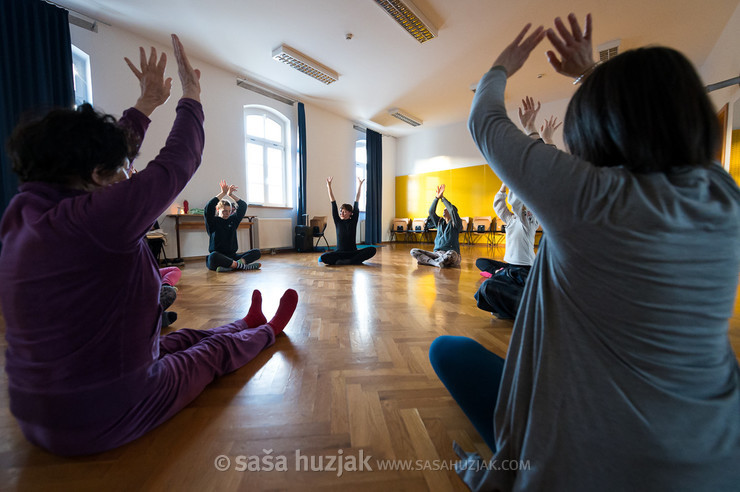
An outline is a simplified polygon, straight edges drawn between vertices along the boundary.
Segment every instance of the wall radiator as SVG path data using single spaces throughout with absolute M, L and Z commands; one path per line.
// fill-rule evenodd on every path
M 293 248 L 294 244 L 292 219 L 288 218 L 256 218 L 256 232 L 255 236 L 257 249 Z

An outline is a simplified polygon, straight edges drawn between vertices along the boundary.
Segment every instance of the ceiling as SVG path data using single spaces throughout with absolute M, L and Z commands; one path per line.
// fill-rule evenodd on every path
M 161 44 L 169 45 L 169 32 L 177 33 L 191 56 L 233 73 L 257 81 L 385 134 L 401 136 L 423 129 L 466 120 L 472 98 L 471 87 L 490 66 L 493 60 L 527 22 L 552 26 L 553 19 L 575 11 L 581 20 L 590 11 L 594 20 L 593 46 L 621 38 L 620 51 L 650 44 L 669 45 L 685 53 L 698 67 L 702 65 L 738 4 L 738 0 L 597 0 L 411 0 L 438 30 L 438 37 L 421 44 L 408 34 L 373 0 L 53 0 L 60 5 Z M 568 98 L 574 90 L 570 80 L 556 74 L 547 63 L 543 52 L 551 48 L 546 39 L 535 51 L 526 66 L 511 79 L 506 98 L 517 102 L 528 94 L 545 102 Z M 284 43 L 339 73 L 339 80 L 328 86 L 272 59 L 272 50 Z M 387 110 L 397 106 L 425 122 L 418 130 L 390 116 Z

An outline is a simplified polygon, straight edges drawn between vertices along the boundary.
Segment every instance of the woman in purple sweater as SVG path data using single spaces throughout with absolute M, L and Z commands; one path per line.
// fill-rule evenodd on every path
M 161 153 L 142 170 L 129 178 L 130 160 L 135 156 L 149 122 L 148 116 L 170 96 L 171 78 L 164 79 L 166 55 L 158 59 L 153 47 L 149 58 L 140 48 L 140 69 L 125 59 L 140 82 L 141 94 L 135 106 L 125 112 L 117 124 L 112 116 L 97 114 L 90 106 L 52 111 L 42 119 L 17 128 L 8 144 L 14 170 L 22 183 L 0 222 L 0 299 L 7 326 L 7 365 L 10 408 L 28 440 L 52 452 L 64 455 L 88 454 L 117 447 L 133 440 L 166 421 L 196 397 L 217 376 L 236 370 L 273 342 L 290 319 L 297 303 L 296 291 L 287 291 L 273 320 L 268 323 L 262 313 L 260 291 L 253 292 L 253 305 L 245 318 L 212 330 L 181 330 L 160 338 L 159 271 L 144 238 L 149 228 L 179 194 L 199 166 L 204 142 L 203 114 L 200 102 L 199 72 L 191 67 L 178 37 L 172 37 L 183 92 L 171 132 Z M 37 297 L 39 286 L 44 285 L 44 301 L 40 305 Z

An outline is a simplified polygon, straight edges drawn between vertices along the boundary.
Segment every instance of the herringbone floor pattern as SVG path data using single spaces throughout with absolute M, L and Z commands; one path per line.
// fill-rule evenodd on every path
M 455 459 L 452 442 L 490 457 L 490 452 L 434 374 L 426 353 L 435 337 L 445 334 L 470 336 L 500 355 L 505 356 L 512 325 L 477 309 L 472 295 L 481 280 L 473 260 L 493 253 L 482 246 L 463 247 L 463 268 L 447 270 L 417 266 L 408 253 L 410 245 L 392 243 L 378 249 L 378 254 L 364 266 L 325 267 L 317 264 L 318 254 L 282 253 L 263 257 L 261 271 L 222 273 L 208 272 L 202 260 L 187 261 L 174 308 L 180 317 L 173 327 L 212 328 L 245 315 L 253 288 L 263 291 L 265 313 L 269 320 L 284 289 L 295 288 L 300 296 L 298 308 L 283 337 L 245 367 L 212 383 L 190 406 L 155 431 L 119 449 L 97 455 L 73 459 L 58 458 L 26 443 L 8 409 L 7 378 L 3 372 L 0 404 L 0 490 L 46 490 L 466 490 L 450 468 Z M 740 353 L 740 302 L 731 323 L 731 336 L 736 353 Z M 396 466 L 412 466 L 413 470 L 379 470 L 378 460 L 396 460 Z M 500 259 L 505 251 L 500 246 L 492 255 Z M 229 459 L 229 470 L 217 471 L 226 464 L 221 455 Z M 476 376 L 485 389 L 485 374 Z M 323 465 L 324 471 L 310 471 Z

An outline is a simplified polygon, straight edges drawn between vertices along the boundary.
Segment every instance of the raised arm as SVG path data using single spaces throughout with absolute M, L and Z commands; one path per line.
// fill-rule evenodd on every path
M 575 14 L 571 13 L 567 16 L 571 27 L 570 32 L 559 17 L 555 19 L 555 26 L 560 36 L 552 29 L 548 29 L 546 34 L 556 51 L 560 54 L 560 58 L 551 50 L 547 51 L 547 57 L 549 62 L 558 73 L 572 77 L 577 77 L 576 83 L 587 77 L 597 64 L 593 59 L 592 40 L 592 23 L 591 14 L 587 14 L 585 22 L 585 28 L 582 32 Z
M 536 117 L 541 107 L 541 102 L 537 100 L 537 104 L 535 108 L 534 100 L 528 96 L 522 100 L 522 106 L 519 107 L 518 112 L 520 122 L 525 132 L 530 137 L 535 138 L 539 138 L 535 122 L 536 121 Z
M 581 197 L 575 196 L 584 190 L 583 185 L 596 170 L 587 162 L 546 145 L 540 145 L 524 135 L 510 120 L 506 112 L 504 93 L 508 77 L 523 64 L 544 33 L 539 29 L 524 39 L 530 26 L 526 26 L 511 44 L 506 47 L 496 59 L 493 68 L 482 77 L 473 100 L 468 126 L 476 145 L 497 176 L 508 185 L 537 217 L 541 223 L 554 233 L 561 227 L 572 227 L 573 215 L 563 214 L 562 210 L 571 210 Z
M 220 192 L 215 197 L 219 200 L 223 199 L 228 193 L 229 191 L 229 186 L 226 181 L 227 180 L 221 180 L 219 183 Z
M 359 203 L 360 198 L 361 196 L 361 192 L 362 186 L 365 180 L 358 178 L 358 184 L 357 191 L 356 195 L 355 202 Z
M 134 107 L 148 117 L 152 114 L 155 109 L 166 102 L 170 95 L 172 83 L 172 78 L 164 78 L 164 74 L 167 58 L 165 53 L 162 52 L 158 62 L 156 48 L 151 47 L 149 58 L 147 59 L 144 47 L 140 47 L 140 70 L 136 68 L 132 61 L 126 57 L 124 59 L 127 64 L 139 81 L 140 89 L 141 93 Z
M 431 205 L 428 213 L 429 217 L 433 222 L 436 226 L 440 218 L 436 213 L 436 210 L 438 202 L 443 196 L 445 188 L 445 184 L 442 184 L 437 186 L 436 190 L 435 197 Z
M 237 186 L 232 184 L 228 186 L 227 191 L 227 195 L 232 198 L 233 202 L 238 202 L 242 199 L 236 195 L 236 191 L 239 190 Z
M 237 186 L 232 184 L 228 186 L 228 190 L 227 194 L 236 204 L 236 212 L 232 216 L 233 220 L 239 223 L 243 219 L 246 214 L 248 206 L 246 202 L 236 195 Z
M 497 193 L 494 198 L 493 207 L 496 214 L 503 222 L 506 226 L 509 222 L 509 221 L 514 214 L 511 212 L 506 204 L 507 190 L 506 184 L 502 184 L 501 188 Z
M 183 96 L 178 103 L 174 123 L 164 146 L 157 155 L 145 168 L 128 179 L 111 185 L 102 193 L 92 193 L 86 198 L 90 201 L 81 220 L 87 223 L 105 224 L 94 231 L 97 239 L 117 250 L 131 247 L 134 242 L 138 242 L 148 230 L 153 222 L 169 207 L 185 186 L 200 164 L 205 137 L 203 129 L 203 112 L 199 100 L 198 71 L 191 68 L 178 37 L 173 34 L 172 39 L 183 89 Z M 169 82 L 164 78 L 162 58 L 156 62 L 156 55 L 145 61 L 141 69 L 132 70 L 143 91 L 137 102 L 139 108 L 134 107 L 126 111 L 121 119 L 128 125 L 135 120 L 148 119 L 143 111 L 152 111 L 156 106 L 164 101 L 169 93 Z M 125 210 L 125 215 L 119 212 Z
M 332 185 L 333 177 L 331 176 L 326 179 L 327 185 L 327 189 L 330 201 L 330 202 L 334 202 L 336 201 L 332 190 Z
M 544 122 L 539 131 L 539 135 L 543 142 L 549 145 L 554 145 L 553 141 L 552 136 L 555 130 L 562 125 L 562 122 L 557 122 L 557 118 L 555 116 L 551 116 L 549 120 L 547 118 Z
M 454 228 L 461 232 L 462 229 L 462 221 L 459 215 L 457 207 L 449 202 L 445 197 L 441 197 L 442 202 L 449 213 L 451 218 L 450 222 L 452 223 Z

